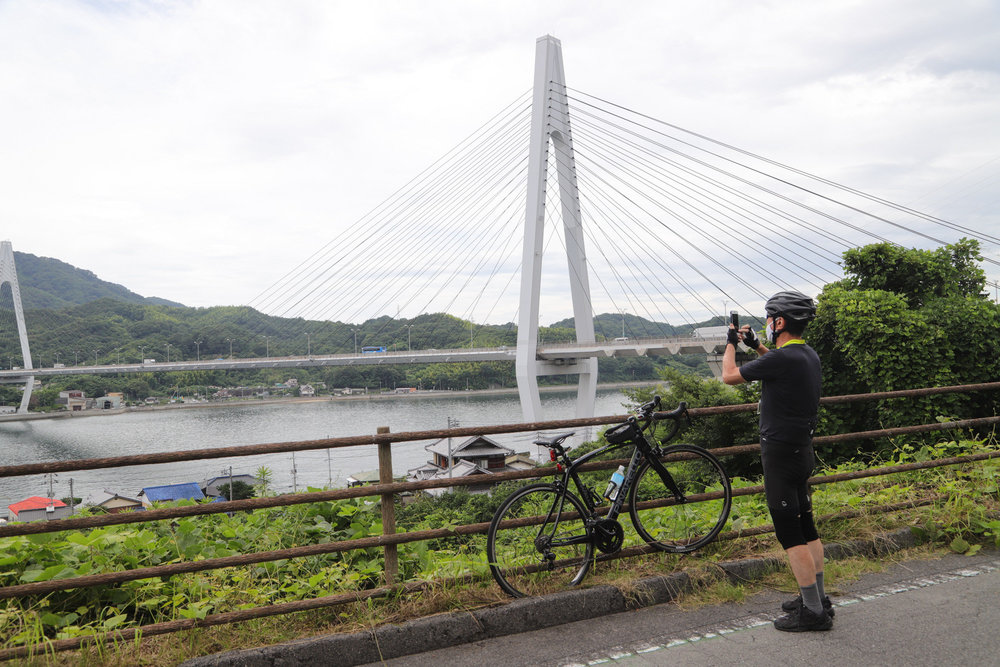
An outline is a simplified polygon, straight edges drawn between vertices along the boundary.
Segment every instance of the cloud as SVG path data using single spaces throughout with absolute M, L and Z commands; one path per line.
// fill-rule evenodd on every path
M 253 1 L 183 2 L 45 0 L 0 3 L 0 220 L 17 250 L 59 258 L 137 291 L 200 306 L 247 302 L 316 249 L 337 236 L 531 86 L 535 38 L 548 33 L 560 37 L 570 86 L 839 181 L 983 229 L 996 228 L 999 137 L 994 128 L 1000 101 L 1000 11 L 994 3 L 957 2 L 942 6 L 910 0 L 874 2 L 662 3 L 555 2 L 385 2 Z M 508 303 L 502 319 L 510 319 L 517 304 Z

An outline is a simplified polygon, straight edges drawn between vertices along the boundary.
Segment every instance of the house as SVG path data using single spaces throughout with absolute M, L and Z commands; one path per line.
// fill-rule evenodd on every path
M 71 390 L 67 391 L 61 391 L 54 404 L 63 406 L 70 411 L 80 411 L 93 408 L 93 399 L 88 399 L 83 391 L 79 390 Z
M 299 395 L 302 397 L 311 397 L 315 396 L 315 390 L 313 386 L 309 384 L 304 384 L 299 387 Z
M 118 409 L 122 407 L 124 400 L 122 393 L 110 393 L 105 396 L 95 399 L 95 407 L 98 409 Z
M 34 496 L 8 506 L 11 520 L 23 522 L 60 519 L 69 517 L 71 513 L 71 508 L 60 500 L 44 497 Z
M 250 486 L 259 486 L 263 484 L 263 480 L 248 474 L 235 474 L 233 475 L 221 475 L 202 481 L 200 485 L 200 489 L 204 494 L 205 497 L 222 497 L 223 493 L 220 488 L 227 485 L 232 481 L 233 483 L 242 482 Z
M 125 496 L 106 489 L 102 492 L 99 492 L 90 497 L 87 504 L 97 508 L 103 509 L 109 513 L 118 513 L 130 511 L 144 511 L 142 500 Z
M 510 455 L 505 458 L 506 467 L 511 470 L 528 470 L 537 467 L 537 463 L 532 459 L 528 453 L 523 452 Z
M 505 461 L 506 456 L 514 454 L 513 450 L 502 446 L 493 440 L 485 436 L 473 436 L 462 442 L 455 443 L 453 439 L 445 438 L 424 447 L 433 455 L 432 463 L 443 470 L 449 466 L 449 455 L 453 461 L 462 460 L 467 460 L 488 470 L 503 471 L 506 466 Z
M 506 458 L 515 454 L 513 450 L 502 446 L 486 436 L 474 436 L 456 444 L 453 439 L 449 452 L 449 439 L 443 439 L 426 446 L 425 449 L 432 454 L 432 460 L 421 466 L 408 471 L 409 478 L 414 481 L 432 480 L 479 475 L 489 476 L 499 472 L 504 472 L 520 468 L 508 468 Z M 494 482 L 484 479 L 484 483 L 467 487 L 471 493 L 488 493 Z M 425 490 L 432 495 L 439 495 L 447 491 L 447 488 Z
M 176 484 L 146 487 L 141 490 L 138 495 L 142 500 L 143 507 L 149 508 L 155 502 L 169 502 L 184 499 L 204 500 L 205 496 L 198 484 L 194 482 Z
M 378 470 L 371 470 L 369 471 L 359 472 L 350 474 L 346 479 L 348 487 L 354 487 L 379 483 L 380 476 Z

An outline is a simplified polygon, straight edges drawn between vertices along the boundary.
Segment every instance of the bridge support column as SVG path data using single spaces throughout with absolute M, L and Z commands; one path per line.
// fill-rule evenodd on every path
M 593 317 L 570 124 L 560 41 L 553 37 L 545 36 L 537 40 L 528 172 L 527 197 L 522 264 L 516 367 L 516 374 L 524 419 L 529 422 L 541 421 L 542 417 L 537 380 L 538 375 L 561 374 L 579 374 L 577 417 L 593 416 L 597 381 L 597 360 L 592 357 L 557 366 L 537 359 L 538 326 L 546 203 L 549 145 L 554 149 L 561 216 L 563 224 L 577 342 L 595 342 Z
M 10 283 L 17 329 L 23 358 L 23 367 L 27 372 L 33 368 L 27 336 L 23 311 L 11 241 L 1 241 L 0 246 L 0 287 L 5 283 Z M 30 375 L 25 375 L 25 385 L 18 413 L 26 413 L 28 408 L 34 384 L 34 377 Z

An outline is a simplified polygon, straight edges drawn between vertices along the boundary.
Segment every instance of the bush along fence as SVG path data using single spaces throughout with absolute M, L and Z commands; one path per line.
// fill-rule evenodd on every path
M 0 526 L 0 583 L 0 599 L 9 600 L 7 609 L 0 607 L 0 622 L 28 609 L 39 615 L 47 631 L 14 633 L 0 650 L 1 660 L 79 648 L 94 643 L 125 642 L 168 633 L 345 604 L 420 590 L 428 586 L 488 578 L 485 562 L 433 579 L 401 575 L 398 549 L 402 544 L 416 548 L 415 558 L 435 558 L 430 542 L 485 535 L 489 520 L 396 532 L 396 513 L 398 496 L 435 488 L 482 485 L 482 476 L 412 482 L 392 482 L 392 444 L 460 436 L 544 431 L 619 423 L 626 415 L 398 433 L 381 428 L 373 435 L 32 464 L 0 467 L 2 477 L 274 453 L 375 445 L 378 449 L 380 478 L 378 485 L 158 508 L 150 510 Z M 217 611 L 220 605 L 176 607 L 172 620 L 147 622 L 155 605 L 171 605 L 169 595 L 156 595 L 171 577 L 228 568 L 231 582 L 245 580 L 248 567 L 264 584 L 280 588 L 269 576 L 276 564 L 334 554 L 346 559 L 346 569 L 322 570 L 307 577 L 308 586 L 290 593 L 301 598 L 270 604 L 243 603 L 227 611 Z M 227 528 L 219 539 L 229 546 L 208 551 L 194 544 L 200 534 L 193 517 L 218 514 L 246 517 L 252 511 L 297 506 L 318 508 L 302 535 L 313 536 L 304 544 L 233 553 L 240 543 L 239 529 Z M 143 553 L 144 545 L 158 538 L 149 531 L 123 539 L 128 569 L 92 573 L 87 554 L 93 555 L 108 535 L 107 527 L 126 524 L 158 525 L 169 521 L 170 557 L 155 558 Z M 860 479 L 999 459 L 1000 452 L 995 449 L 828 474 L 812 478 L 812 484 L 852 483 Z M 987 417 L 816 437 L 816 443 L 868 440 L 956 430 L 992 431 L 1000 417 Z M 64 539 L 78 549 L 74 560 L 32 570 L 18 570 L 18 547 L 43 547 L 57 540 L 56 532 L 69 535 Z M 823 405 L 945 394 L 1000 390 L 999 382 L 822 398 Z M 819 520 L 848 519 L 867 513 L 897 511 L 941 501 L 941 494 L 910 498 L 823 515 Z M 351 518 L 367 497 L 381 500 L 378 535 L 355 524 Z M 736 515 L 720 541 L 773 532 L 769 524 L 746 526 Z M 489 481 L 499 483 L 553 475 L 553 468 L 543 468 L 494 474 Z M 756 403 L 690 409 L 691 418 L 756 410 Z M 83 627 L 73 625 L 89 605 L 104 605 L 114 613 L 97 612 L 99 622 Z M 712 449 L 719 458 L 759 452 L 759 443 Z M 599 561 L 629 557 L 650 552 L 650 547 L 639 545 L 597 557 Z M 763 486 L 733 483 L 733 498 L 762 496 Z M 589 463 L 584 470 L 612 470 L 625 460 L 618 459 Z M 119 594 L 128 582 L 140 582 L 151 590 L 132 589 Z M 999 520 L 992 533 L 1000 544 Z M 133 599 L 140 594 L 151 596 L 145 600 Z

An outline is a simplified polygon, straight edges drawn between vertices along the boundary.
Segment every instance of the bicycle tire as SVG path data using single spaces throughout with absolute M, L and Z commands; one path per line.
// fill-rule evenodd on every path
M 680 444 L 664 448 L 661 455 L 662 462 L 689 502 L 678 504 L 648 460 L 643 463 L 629 494 L 629 511 L 632 522 L 640 536 L 649 544 L 663 551 L 674 553 L 684 553 L 696 550 L 715 539 L 727 521 L 731 509 L 732 495 L 729 479 L 720 461 L 708 451 L 695 445 Z M 675 454 L 691 455 L 679 460 L 663 460 Z
M 514 597 L 523 597 L 551 592 L 579 584 L 587 573 L 592 562 L 594 543 L 584 518 L 589 515 L 581 500 L 567 490 L 564 495 L 554 484 L 538 483 L 517 490 L 508 497 L 495 513 L 488 532 L 487 555 L 489 566 L 495 580 L 505 592 Z M 558 537 L 586 536 L 586 541 L 580 544 L 556 546 L 547 549 L 539 548 L 539 538 L 552 538 L 561 495 L 565 498 L 558 524 Z

